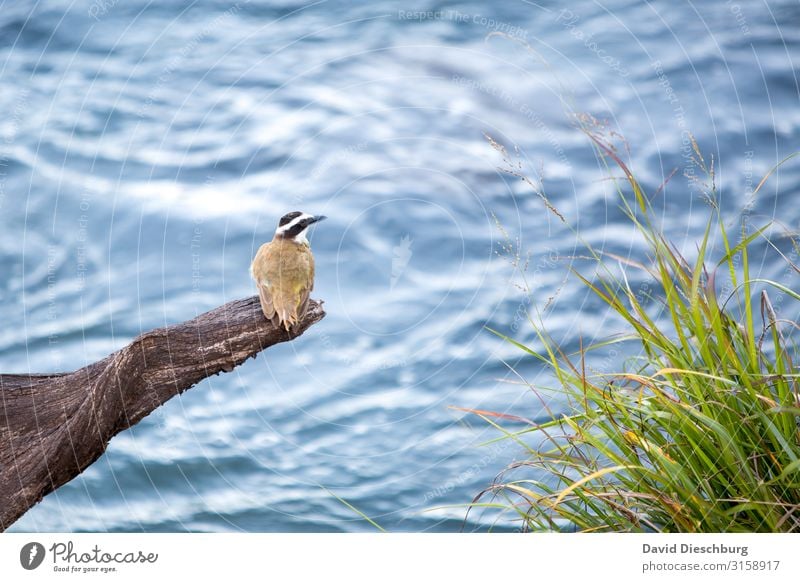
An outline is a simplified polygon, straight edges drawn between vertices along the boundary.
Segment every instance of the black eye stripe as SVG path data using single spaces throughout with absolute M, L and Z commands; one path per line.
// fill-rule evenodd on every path
M 291 228 L 288 232 L 293 236 L 298 234 L 308 226 L 308 221 L 304 220 L 298 223 Z
M 279 226 L 283 226 L 289 223 L 296 218 L 300 216 L 303 212 L 295 211 L 289 213 L 285 215 L 280 219 Z

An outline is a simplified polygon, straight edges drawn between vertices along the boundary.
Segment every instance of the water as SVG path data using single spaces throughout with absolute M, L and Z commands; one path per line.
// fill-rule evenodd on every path
M 114 439 L 105 455 L 78 478 L 46 498 L 11 529 L 21 531 L 363 531 L 372 527 L 335 497 L 341 497 L 392 531 L 514 530 L 510 517 L 474 510 L 465 522 L 465 504 L 522 452 L 513 443 L 479 447 L 497 434 L 478 419 L 452 407 L 471 407 L 541 418 L 541 405 L 505 366 L 513 363 L 530 382 L 546 382 L 539 368 L 483 329 L 486 324 L 533 343 L 532 332 L 519 316 L 526 305 L 497 224 L 531 256 L 528 274 L 539 307 L 561 287 L 545 321 L 567 348 L 619 328 L 578 284 L 562 284 L 569 261 L 553 259 L 576 254 L 575 238 L 523 182 L 497 170 L 502 161 L 483 136 L 489 133 L 532 173 L 542 169 L 549 198 L 586 240 L 609 251 L 642 256 L 586 138 L 572 127 L 565 111 L 588 111 L 625 134 L 641 181 L 652 191 L 677 167 L 661 198 L 665 229 L 690 255 L 707 213 L 699 190 L 684 174 L 692 171 L 686 147 L 690 130 L 715 166 L 727 214 L 760 223 L 774 216 L 793 229 L 800 220 L 798 163 L 784 165 L 755 199 L 746 197 L 767 170 L 800 145 L 797 73 L 800 13 L 796 3 L 581 2 L 566 12 L 554 2 L 302 3 L 198 1 L 190 4 L 97 0 L 93 3 L 4 1 L 0 10 L 0 171 L 0 263 L 2 270 L 0 365 L 5 373 L 73 369 L 118 349 L 142 331 L 185 319 L 255 291 L 246 272 L 257 245 L 269 239 L 279 216 L 295 208 L 331 217 L 312 233 L 318 272 L 314 296 L 325 300 L 328 317 L 297 340 L 271 349 L 227 375 L 211 378 Z M 795 286 L 780 262 L 753 258 L 754 270 Z

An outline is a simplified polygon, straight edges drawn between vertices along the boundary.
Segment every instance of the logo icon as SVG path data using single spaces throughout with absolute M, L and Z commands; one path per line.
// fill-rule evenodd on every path
M 37 542 L 30 542 L 23 546 L 20 552 L 20 562 L 23 568 L 27 570 L 33 570 L 40 566 L 45 557 L 45 549 L 43 545 Z
M 392 248 L 393 252 L 390 286 L 390 291 L 393 291 L 403 274 L 413 254 L 411 248 L 413 241 L 407 233 L 401 239 L 398 245 Z

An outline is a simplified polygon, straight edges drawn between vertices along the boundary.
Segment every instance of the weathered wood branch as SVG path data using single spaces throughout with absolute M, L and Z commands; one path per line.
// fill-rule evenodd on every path
M 275 328 L 262 314 L 257 296 L 231 302 L 188 321 L 147 332 L 122 349 L 99 361 L 73 372 L 57 374 L 0 375 L 0 531 L 4 530 L 47 494 L 74 478 L 101 456 L 113 436 L 135 424 L 169 399 L 183 392 L 209 376 L 228 371 L 272 345 L 293 339 L 326 315 L 321 303 L 311 301 L 306 316 L 291 333 Z

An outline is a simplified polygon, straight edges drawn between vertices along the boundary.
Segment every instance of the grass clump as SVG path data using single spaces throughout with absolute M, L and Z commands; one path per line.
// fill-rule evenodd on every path
M 751 277 L 748 251 L 756 241 L 766 241 L 772 251 L 781 253 L 767 236 L 769 225 L 750 233 L 736 227 L 736 241 L 727 230 L 715 199 L 714 177 L 695 144 L 696 164 L 707 171 L 710 215 L 695 257 L 690 260 L 681 255 L 657 226 L 651 201 L 610 141 L 594 131 L 586 131 L 602 161 L 625 174 L 617 183 L 622 209 L 644 240 L 649 260 L 638 263 L 587 248 L 600 276 L 574 275 L 624 322 L 630 333 L 565 354 L 545 329 L 540 318 L 529 317 L 538 338 L 535 349 L 495 332 L 547 366 L 569 411 L 555 414 L 545 407 L 546 418 L 517 431 L 507 423 L 508 415 L 475 412 L 503 432 L 501 439 L 514 439 L 525 447 L 525 460 L 513 464 L 474 500 L 474 507 L 498 507 L 515 512 L 524 530 L 706 532 L 800 532 L 800 395 L 795 362 L 799 354 L 791 336 L 798 323 L 779 319 L 769 295 L 784 294 L 783 308 L 800 299 L 800 295 L 779 282 Z M 634 342 L 640 353 L 612 373 L 592 371 L 590 357 L 616 342 Z M 648 300 L 632 290 L 625 269 L 640 269 L 650 281 Z M 784 256 L 795 277 L 799 269 Z M 553 387 L 532 386 L 539 394 Z M 709 253 L 713 246 L 720 249 L 713 260 Z M 719 292 L 723 278 L 727 292 Z

